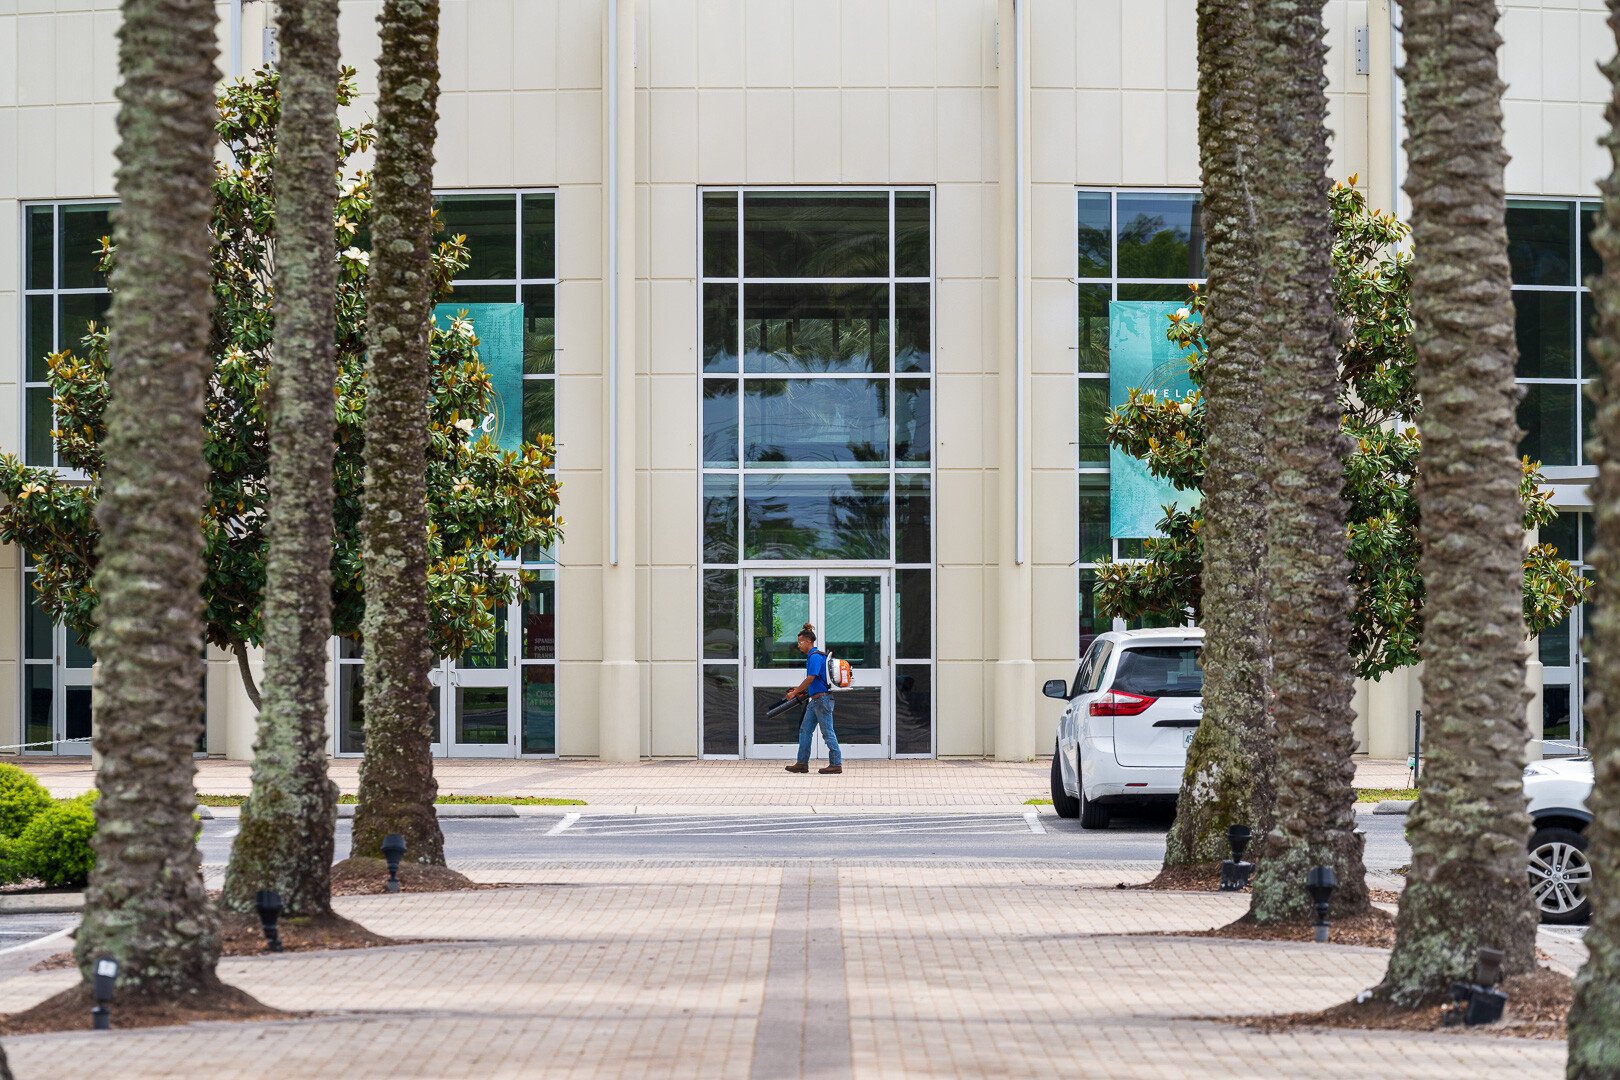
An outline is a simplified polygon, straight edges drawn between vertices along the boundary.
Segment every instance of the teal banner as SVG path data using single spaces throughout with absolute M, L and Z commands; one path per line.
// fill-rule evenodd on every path
M 1185 305 L 1160 301 L 1112 301 L 1109 306 L 1109 341 L 1110 405 L 1116 407 L 1125 404 L 1132 389 L 1179 401 L 1195 389 L 1187 371 L 1190 353 L 1168 340 L 1169 315 Z M 1150 473 L 1144 461 L 1110 447 L 1110 500 L 1111 534 L 1115 539 L 1156 537 L 1166 504 L 1189 510 L 1199 504 L 1202 492 L 1184 490 Z
M 524 327 L 522 305 L 517 303 L 446 303 L 435 306 L 435 326 L 447 331 L 453 318 L 464 317 L 471 321 L 478 340 L 477 353 L 493 384 L 494 392 L 490 412 L 476 421 L 471 436 L 473 440 L 487 434 L 500 450 L 517 452 L 522 444 L 523 364 Z

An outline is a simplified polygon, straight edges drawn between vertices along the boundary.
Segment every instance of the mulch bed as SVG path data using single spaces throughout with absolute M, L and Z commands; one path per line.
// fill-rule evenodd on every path
M 115 994 L 111 1007 L 111 1025 L 115 1030 L 165 1026 L 201 1021 L 257 1021 L 295 1018 L 306 1014 L 285 1012 L 265 1005 L 240 989 L 221 983 L 193 995 L 193 1000 L 176 1002 L 148 1001 L 126 993 Z M 24 1011 L 0 1016 L 0 1033 L 7 1036 L 61 1031 L 92 1030 L 91 1010 L 95 1003 L 88 987 L 80 983 Z
M 1558 1040 L 1567 1038 L 1566 1020 L 1573 996 L 1572 979 L 1560 973 L 1541 969 L 1506 979 L 1501 985 L 1509 997 L 1503 1019 L 1499 1024 L 1470 1027 L 1460 1025 L 1443 1027 L 1441 1003 L 1414 1009 L 1398 1008 L 1382 1001 L 1348 1002 L 1318 1012 L 1239 1018 L 1240 1026 L 1272 1034 L 1306 1028 L 1416 1031 Z
M 281 918 L 277 925 L 284 952 L 353 949 L 413 943 L 377 934 L 350 920 L 334 914 L 324 916 Z M 221 951 L 223 956 L 255 956 L 267 954 L 267 943 L 258 916 L 232 912 L 221 912 Z
M 331 892 L 333 896 L 379 895 L 387 893 L 388 868 L 385 860 L 372 857 L 352 857 L 334 864 L 331 873 Z M 416 863 L 401 863 L 398 874 L 401 892 L 433 892 L 490 889 L 506 887 L 501 885 L 475 882 L 460 873 L 446 867 Z
M 1329 928 L 1329 944 L 1393 948 L 1395 940 L 1395 918 L 1387 912 L 1374 908 L 1364 914 L 1331 920 Z M 1248 940 L 1314 943 L 1314 924 L 1307 923 L 1258 924 L 1247 915 L 1233 923 L 1209 930 L 1171 932 L 1171 936 L 1180 936 Z
M 1161 870 L 1157 876 L 1146 882 L 1134 883 L 1120 882 L 1115 888 L 1157 891 L 1204 892 L 1219 891 L 1220 866 L 1218 862 L 1169 867 Z

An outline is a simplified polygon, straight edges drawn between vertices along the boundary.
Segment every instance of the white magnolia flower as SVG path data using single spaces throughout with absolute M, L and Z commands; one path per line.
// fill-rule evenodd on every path
M 1180 403 L 1179 408 L 1180 413 L 1184 415 L 1190 415 L 1192 410 L 1192 406 L 1190 402 L 1184 400 Z
M 455 426 L 465 433 L 470 434 L 474 427 L 474 421 L 468 417 L 455 421 Z
M 1174 317 L 1178 320 L 1184 320 L 1190 317 L 1189 309 L 1185 307 L 1180 307 L 1175 313 Z
M 369 253 L 366 252 L 356 247 L 351 246 L 342 253 L 342 258 L 365 265 L 369 265 Z

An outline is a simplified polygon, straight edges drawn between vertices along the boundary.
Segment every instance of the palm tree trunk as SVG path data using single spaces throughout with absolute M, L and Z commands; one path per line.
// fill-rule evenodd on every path
M 1339 882 L 1333 905 L 1341 915 L 1364 911 L 1368 906 L 1361 842 L 1355 831 L 1353 777 L 1353 672 L 1349 646 L 1352 593 L 1342 486 L 1347 442 L 1340 429 L 1337 325 L 1333 305 L 1325 86 L 1322 0 L 1259 0 L 1259 69 L 1270 84 L 1262 97 L 1259 175 L 1266 179 L 1258 210 L 1265 236 L 1260 251 L 1264 326 L 1273 346 L 1263 370 L 1272 438 L 1267 547 L 1263 568 L 1269 587 L 1270 645 L 1274 663 L 1276 764 L 1275 821 L 1262 846 L 1250 913 L 1264 923 L 1306 919 L 1312 911 L 1303 883 L 1311 866 L 1331 865 Z
M 1609 1080 L 1620 1075 L 1620 856 L 1620 731 L 1615 728 L 1613 702 L 1620 702 L 1620 609 L 1611 602 L 1596 604 L 1589 615 L 1593 632 L 1586 712 L 1595 784 L 1586 806 L 1594 817 L 1588 831 L 1592 851 L 1591 923 L 1584 940 L 1589 954 L 1576 979 L 1574 1000 L 1568 1017 L 1569 1047 L 1567 1075 L 1573 1080 Z M 1603 65 L 1613 94 L 1606 113 L 1611 127 L 1602 142 L 1611 152 L 1612 172 L 1602 184 L 1603 217 L 1591 240 L 1602 259 L 1603 271 L 1591 281 L 1599 330 L 1586 341 L 1600 373 L 1594 386 L 1596 431 L 1587 448 L 1600 467 L 1594 493 L 1596 549 L 1592 556 L 1599 589 L 1614 590 L 1620 575 L 1620 458 L 1620 393 L 1615 392 L 1620 383 L 1620 59 L 1618 55 Z M 1620 43 L 1620 0 L 1611 0 L 1609 25 Z
M 1533 968 L 1536 921 L 1526 875 L 1527 818 L 1521 777 L 1526 744 L 1522 590 L 1523 526 L 1518 449 L 1516 355 L 1505 225 L 1504 165 L 1495 0 L 1403 0 L 1408 171 L 1415 249 L 1412 292 L 1417 390 L 1423 403 L 1423 448 L 1416 489 L 1420 509 L 1421 571 L 1426 590 L 1423 646 L 1426 760 L 1424 787 L 1406 827 L 1413 859 L 1398 916 L 1396 943 L 1379 995 L 1401 1006 L 1433 1000 L 1474 969 L 1479 946 L 1504 949 L 1506 975 Z
M 1199 63 L 1199 126 L 1208 299 L 1205 311 L 1206 358 L 1204 391 L 1207 444 L 1203 513 L 1204 718 L 1190 746 L 1175 823 L 1167 840 L 1165 867 L 1205 862 L 1225 856 L 1227 826 L 1243 823 L 1262 836 L 1270 824 L 1272 752 L 1267 679 L 1269 661 L 1261 564 L 1266 489 L 1263 465 L 1267 451 L 1254 420 L 1262 397 L 1256 358 L 1265 353 L 1265 336 L 1256 270 L 1258 210 L 1251 184 L 1258 123 L 1253 42 L 1253 0 L 1201 0 L 1198 7 Z
M 207 474 L 203 451 L 204 400 L 209 376 L 210 248 L 215 109 L 215 13 L 212 0 L 124 0 L 120 41 L 117 260 L 112 279 L 110 391 L 99 507 L 98 623 L 95 745 L 103 759 L 98 775 L 96 854 L 74 954 L 86 980 L 96 956 L 109 953 L 121 962 L 121 994 L 170 1001 L 217 988 L 218 928 L 205 892 L 195 840 L 194 746 L 203 717 L 198 687 L 203 651 L 201 529 Z
M 443 864 L 443 838 L 433 809 L 437 788 L 433 773 L 429 670 L 434 660 L 428 633 L 426 474 L 429 344 L 432 293 L 431 252 L 432 175 L 438 90 L 437 44 L 439 17 L 438 0 L 385 0 L 382 8 L 372 246 L 368 300 L 365 493 L 361 527 L 366 609 L 362 625 L 367 714 L 352 854 L 377 856 L 386 833 L 403 834 L 411 861 Z
M 318 915 L 330 912 L 330 880 L 337 790 L 326 769 L 326 665 L 331 629 L 331 559 L 333 524 L 336 248 L 334 225 L 338 148 L 337 95 L 339 72 L 338 0 L 282 0 L 279 17 L 282 56 L 274 186 L 277 228 L 275 362 L 271 369 L 269 530 L 264 612 L 265 684 L 248 802 L 244 806 L 226 877 L 223 902 L 235 911 L 252 911 L 257 889 L 277 889 L 287 915 Z

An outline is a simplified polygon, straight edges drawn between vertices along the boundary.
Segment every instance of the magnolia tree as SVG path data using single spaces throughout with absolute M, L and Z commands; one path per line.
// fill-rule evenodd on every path
M 1419 662 L 1424 591 L 1419 569 L 1418 509 L 1413 488 L 1421 445 L 1409 306 L 1411 253 L 1400 246 L 1409 233 L 1403 222 L 1369 207 L 1352 179 L 1332 190 L 1334 302 L 1345 335 L 1340 357 L 1342 429 L 1353 442 L 1344 470 L 1354 604 L 1350 647 L 1360 676 L 1369 678 Z M 1145 540 L 1142 561 L 1105 563 L 1099 570 L 1097 610 L 1107 617 L 1175 619 L 1200 612 L 1202 596 L 1202 519 L 1199 511 L 1168 508 L 1158 537 Z M 1187 489 L 1202 488 L 1205 466 L 1204 404 L 1198 390 L 1179 400 L 1136 389 L 1108 418 L 1109 443 L 1145 461 L 1152 473 Z M 1584 595 L 1587 583 L 1549 544 L 1528 548 L 1524 561 L 1524 613 L 1527 632 L 1538 633 L 1557 624 Z M 1201 321 L 1204 298 L 1194 286 L 1187 308 L 1170 315 L 1168 337 L 1189 350 L 1189 372 L 1195 387 L 1203 386 L 1204 344 Z M 1535 464 L 1525 459 L 1521 487 L 1525 529 L 1539 529 L 1556 519 Z
M 268 374 L 272 359 L 275 226 L 272 198 L 277 113 L 277 74 L 263 71 L 253 79 L 230 85 L 221 95 L 218 131 L 238 167 L 218 170 L 214 187 L 212 369 L 205 424 L 208 490 L 200 521 L 207 559 L 203 591 L 208 642 L 236 653 L 246 690 L 257 705 L 258 693 L 247 667 L 247 646 L 260 644 L 265 580 L 268 477 Z M 549 435 L 506 453 L 475 431 L 489 411 L 494 385 L 478 358 L 471 324 L 460 319 L 432 332 L 427 480 L 430 543 L 429 598 L 432 645 L 443 656 L 491 645 L 498 615 L 514 598 L 521 583 L 499 564 L 527 547 L 550 545 L 561 535 Z M 0 455 L 0 541 L 22 545 L 38 570 L 37 591 L 46 611 L 80 633 L 91 634 L 96 624 L 97 507 L 102 491 L 104 416 L 108 399 L 107 328 L 91 324 L 78 347 L 48 357 L 56 421 L 52 434 L 62 462 L 84 478 L 27 466 L 14 455 Z M 364 466 L 364 360 L 368 259 L 363 238 L 372 209 L 368 175 L 347 163 L 373 140 L 369 124 L 341 130 L 342 180 L 334 225 L 339 246 L 333 573 L 333 632 L 357 635 L 363 607 L 359 524 Z M 461 237 L 439 243 L 432 257 L 437 300 L 454 302 L 450 281 L 470 259 Z M 340 103 L 347 105 L 356 93 L 351 69 L 341 82 Z M 110 268 L 118 254 L 104 239 L 104 262 Z

